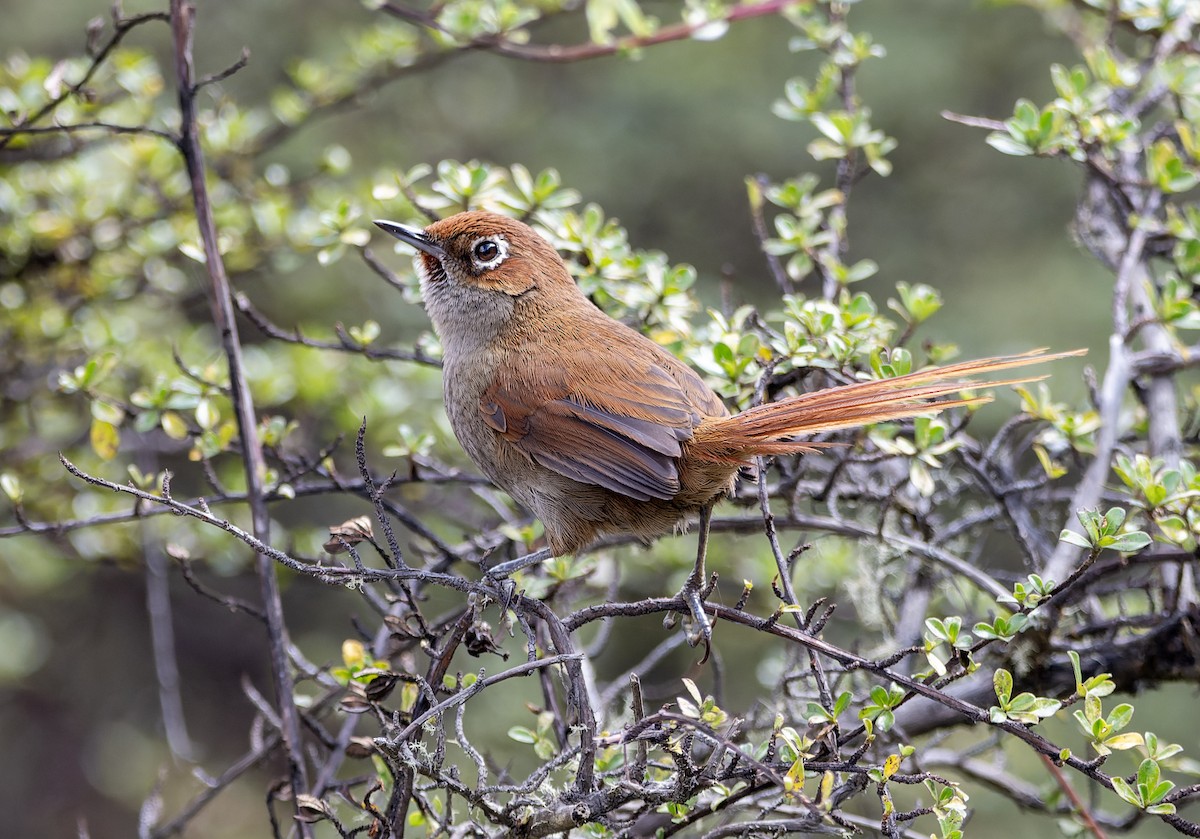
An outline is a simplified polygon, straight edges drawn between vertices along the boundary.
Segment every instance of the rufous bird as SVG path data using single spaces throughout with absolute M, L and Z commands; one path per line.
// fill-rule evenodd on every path
M 699 515 L 703 546 L 711 505 L 732 491 L 738 470 L 757 456 L 794 454 L 816 450 L 803 436 L 934 413 L 980 400 L 960 396 L 962 390 L 1028 381 L 1031 377 L 986 383 L 972 377 L 1078 354 L 1037 351 L 930 368 L 899 377 L 859 382 L 797 395 L 731 415 L 722 401 L 693 369 L 647 337 L 605 314 L 582 293 L 554 247 L 523 222 L 486 212 L 468 210 L 419 229 L 389 221 L 375 221 L 380 228 L 417 249 L 423 301 L 443 346 L 444 399 L 449 420 L 461 445 L 481 470 L 544 523 L 547 548 L 492 568 L 487 574 L 496 578 L 551 557 L 579 552 L 603 535 L 628 534 L 644 542 L 683 527 Z M 682 594 L 706 640 L 710 630 L 699 594 L 705 578 L 703 549 Z

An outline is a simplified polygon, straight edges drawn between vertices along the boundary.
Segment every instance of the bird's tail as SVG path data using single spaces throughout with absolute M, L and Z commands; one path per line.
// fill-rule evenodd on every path
M 710 460 L 740 462 L 757 455 L 780 455 L 814 451 L 830 444 L 794 439 L 800 436 L 937 413 L 948 408 L 989 402 L 990 396 L 960 396 L 965 391 L 1024 383 L 1045 379 L 1045 374 L 989 381 L 974 377 L 1087 353 L 1085 349 L 1051 354 L 1042 349 L 1014 355 L 994 357 L 931 368 L 898 377 L 855 383 L 807 393 L 758 406 L 729 417 L 703 424 L 696 431 L 692 453 Z

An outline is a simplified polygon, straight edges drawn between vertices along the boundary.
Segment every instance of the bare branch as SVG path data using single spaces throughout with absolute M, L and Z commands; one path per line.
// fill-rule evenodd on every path
M 231 394 L 241 443 L 248 502 L 255 538 L 264 544 L 269 540 L 270 522 L 263 485 L 266 467 L 259 439 L 253 401 L 246 378 L 228 278 L 218 244 L 218 236 L 207 188 L 205 160 L 198 129 L 195 99 L 197 92 L 192 53 L 195 15 L 195 6 L 187 0 L 170 0 L 170 12 L 180 113 L 180 150 L 186 166 L 210 284 L 213 320 L 219 332 L 229 371 Z M 294 802 L 308 790 L 307 773 L 301 742 L 299 715 L 294 699 L 294 685 L 287 654 L 290 644 L 284 619 L 275 565 L 271 557 L 260 552 L 255 560 L 267 623 L 272 675 L 279 711 L 284 749 L 288 757 L 290 782 Z M 306 823 L 298 825 L 302 836 L 311 835 Z
M 312 348 L 348 352 L 360 355 L 371 360 L 396 360 L 411 361 L 436 367 L 441 367 L 440 361 L 427 355 L 418 349 L 412 351 L 372 347 L 359 344 L 339 333 L 342 340 L 338 343 L 311 339 L 303 336 L 298 329 L 290 331 L 285 330 L 273 324 L 260 312 L 256 309 L 245 294 L 238 292 L 234 298 L 237 308 L 265 335 L 271 338 Z
M 697 24 L 683 23 L 662 27 L 652 34 L 640 36 L 629 36 L 606 43 L 590 42 L 572 45 L 539 45 L 518 43 L 504 35 L 483 37 L 469 44 L 470 48 L 486 50 L 509 57 L 535 62 L 556 63 L 568 63 L 606 57 L 630 52 L 638 49 L 691 38 L 704 28 L 722 21 L 707 21 Z M 767 0 L 763 2 L 732 6 L 721 20 L 729 24 L 758 17 L 774 15 L 793 4 L 796 0 Z M 396 2 L 385 2 L 379 6 L 380 10 L 403 20 L 433 29 L 440 29 L 435 18 Z
M 132 126 L 115 124 L 103 121 L 90 121 L 85 123 L 59 124 L 47 126 L 0 128 L 0 148 L 13 137 L 42 135 L 71 134 L 92 131 L 98 131 L 111 134 L 153 136 L 167 141 L 174 145 L 179 142 L 179 138 L 169 132 L 145 126 Z

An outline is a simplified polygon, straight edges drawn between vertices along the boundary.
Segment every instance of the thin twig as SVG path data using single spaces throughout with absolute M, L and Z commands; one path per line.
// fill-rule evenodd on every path
M 478 693 L 493 685 L 511 678 L 524 675 L 561 664 L 580 661 L 584 657 L 579 653 L 565 653 L 517 665 L 498 674 L 486 678 L 481 675 L 474 683 L 435 705 L 415 718 L 403 729 L 395 735 L 381 738 L 377 741 L 382 748 L 394 748 L 396 744 L 409 739 L 417 732 L 426 721 L 465 702 Z
M 1059 766 L 1046 754 L 1039 755 L 1047 769 L 1074 806 L 1075 810 L 1083 821 L 1086 828 L 1097 839 L 1107 839 L 1107 835 L 1096 821 L 1090 809 L 1078 794 Z
M 394 360 L 411 361 L 440 368 L 441 362 L 418 349 L 413 351 L 385 348 L 377 348 L 367 345 L 360 344 L 348 338 L 335 342 L 312 339 L 306 337 L 297 329 L 289 331 L 278 327 L 256 309 L 245 294 L 239 292 L 234 297 L 234 301 L 239 311 L 258 329 L 265 335 L 273 339 L 317 349 L 350 352 L 372 360 Z
M 126 135 L 141 135 L 150 136 L 165 140 L 176 146 L 180 139 L 169 132 L 142 125 L 123 125 L 97 120 L 88 122 L 59 124 L 47 126 L 37 126 L 6 128 L 0 128 L 0 149 L 8 141 L 15 137 L 23 136 L 71 134 L 92 131 L 98 131 L 111 134 Z

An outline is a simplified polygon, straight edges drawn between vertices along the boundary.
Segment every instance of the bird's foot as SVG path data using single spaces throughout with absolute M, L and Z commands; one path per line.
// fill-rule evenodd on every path
M 686 631 L 688 644 L 694 647 L 703 642 L 706 651 L 700 663 L 706 662 L 709 656 L 712 633 L 712 624 L 704 609 L 704 603 L 714 590 L 718 577 L 716 573 L 712 574 L 706 582 L 698 575 L 694 573 L 688 577 L 676 598 L 683 600 L 691 619 Z M 674 628 L 681 612 L 670 612 L 664 619 L 664 627 L 668 629 Z

